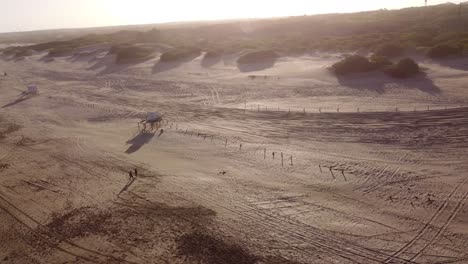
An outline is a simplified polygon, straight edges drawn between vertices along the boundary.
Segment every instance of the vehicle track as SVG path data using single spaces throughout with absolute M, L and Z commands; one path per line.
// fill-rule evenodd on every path
M 398 250 L 393 254 L 389 258 L 385 259 L 383 263 L 388 263 L 393 260 L 397 257 L 404 253 L 416 243 L 419 239 L 425 235 L 434 223 L 445 210 L 454 194 L 468 181 L 468 177 L 465 177 L 460 183 L 455 186 L 445 200 L 439 207 L 429 220 L 424 226 L 414 237 Z

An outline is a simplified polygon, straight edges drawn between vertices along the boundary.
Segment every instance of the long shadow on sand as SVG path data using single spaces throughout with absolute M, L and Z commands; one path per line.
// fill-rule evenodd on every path
M 423 92 L 433 95 L 440 94 L 441 92 L 440 88 L 434 84 L 431 79 L 427 78 L 426 74 L 422 73 L 414 77 L 409 78 L 405 79 L 400 79 L 392 78 L 388 76 L 383 73 L 377 73 L 373 72 L 371 73 L 360 74 L 356 74 L 345 76 L 338 76 L 338 82 L 343 86 L 353 88 L 353 89 L 374 91 L 381 94 L 385 93 L 386 89 L 393 86 L 406 87 L 409 89 L 417 89 Z
M 124 152 L 127 154 L 131 154 L 136 152 L 141 149 L 144 145 L 149 143 L 153 138 L 155 136 L 156 132 L 150 132 L 152 133 L 145 132 L 141 132 L 131 139 L 126 142 L 127 144 L 132 145 Z
M 270 68 L 274 66 L 276 62 L 276 59 L 269 59 L 271 60 L 266 60 L 262 62 L 254 63 L 237 64 L 238 69 L 242 72 L 248 72 L 259 71 L 264 70 Z
M 18 98 L 14 101 L 3 106 L 1 107 L 4 108 L 10 107 L 22 102 L 33 98 L 34 97 L 29 95 L 23 94 L 22 93 L 21 97 Z
M 164 62 L 160 60 L 155 64 L 152 70 L 152 73 L 155 74 L 171 70 L 177 68 L 183 64 L 187 63 L 191 61 L 200 56 L 199 54 L 195 54 L 193 55 L 183 59 L 175 60 L 177 61 Z

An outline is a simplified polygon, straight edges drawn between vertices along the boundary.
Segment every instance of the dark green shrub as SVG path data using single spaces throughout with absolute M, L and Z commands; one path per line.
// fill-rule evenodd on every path
M 117 54 L 116 61 L 118 63 L 127 63 L 136 62 L 141 60 L 150 59 L 154 53 L 152 49 L 140 47 L 132 46 L 128 46 L 126 47 L 122 47 L 117 50 L 116 49 Z
M 354 73 L 366 72 L 371 71 L 375 69 L 375 66 L 365 57 L 357 55 L 351 55 L 336 63 L 331 66 L 331 70 L 337 75 L 344 75 Z
M 213 59 L 221 57 L 223 53 L 219 51 L 209 51 L 205 53 L 204 58 L 205 59 Z
M 53 48 L 49 50 L 48 55 L 52 57 L 57 57 L 64 56 L 72 52 L 73 50 L 73 48 L 67 47 L 56 47 L 58 48 Z
M 34 52 L 30 49 L 24 48 L 25 49 L 20 49 L 16 50 L 14 54 L 16 58 L 27 57 L 32 55 L 33 53 Z
M 129 44 L 115 44 L 111 46 L 109 50 L 108 54 L 118 54 L 121 50 L 133 47 L 133 45 Z
M 249 52 L 241 56 L 237 61 L 238 64 L 244 64 L 263 63 L 269 63 L 273 61 L 274 62 L 279 56 L 277 53 L 272 50 L 261 50 L 259 51 L 255 51 Z
M 385 44 L 380 46 L 375 50 L 375 54 L 380 56 L 391 57 L 395 57 L 402 56 L 404 53 L 404 48 L 399 45 L 395 44 Z
M 201 54 L 201 50 L 197 48 L 175 48 L 163 53 L 160 57 L 160 61 L 163 62 L 173 62 L 182 61 L 190 59 L 197 57 Z
M 413 60 L 409 58 L 405 58 L 401 60 L 397 63 L 398 64 L 388 67 L 385 71 L 385 73 L 395 78 L 407 78 L 417 74 L 420 73 L 420 68 L 418 64 Z
M 461 55 L 463 51 L 462 47 L 458 46 L 450 45 L 446 44 L 442 44 L 434 47 L 433 47 L 428 51 L 427 56 L 434 59 L 447 57 L 452 56 Z
M 375 54 L 374 54 L 370 57 L 369 61 L 373 64 L 375 68 L 383 68 L 387 66 L 389 66 L 393 64 L 387 57 Z

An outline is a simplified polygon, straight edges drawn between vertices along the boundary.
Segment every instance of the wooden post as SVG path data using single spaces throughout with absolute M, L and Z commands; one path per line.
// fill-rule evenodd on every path
M 329 167 L 329 169 L 332 175 L 333 179 L 337 179 L 336 178 L 333 172 L 333 167 Z
M 239 151 L 243 150 L 242 149 L 242 144 L 238 145 L 240 146 Z
M 292 154 L 290 158 L 291 164 L 289 165 L 293 166 L 293 156 Z
M 275 157 L 275 152 L 272 152 L 272 158 L 274 161 Z
M 266 148 L 264 148 L 264 159 L 266 159 Z
M 282 167 L 284 167 L 283 153 L 282 151 L 281 153 L 281 159 Z
M 225 139 L 225 149 L 227 147 L 228 139 Z
M 322 170 L 321 164 L 319 164 L 319 168 L 321 173 L 323 173 Z

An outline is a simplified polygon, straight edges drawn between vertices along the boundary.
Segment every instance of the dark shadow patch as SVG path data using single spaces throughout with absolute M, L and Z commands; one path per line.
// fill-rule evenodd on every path
M 149 133 L 143 132 L 136 135 L 136 136 L 126 142 L 126 143 L 131 145 L 125 152 L 125 153 L 130 154 L 137 152 L 142 147 L 146 144 L 148 144 L 154 137 L 156 132 Z
M 264 70 L 270 68 L 274 66 L 276 62 L 276 59 L 270 59 L 268 60 L 264 60 L 263 62 L 253 63 L 238 63 L 237 65 L 238 69 L 242 72 L 248 72 L 259 71 Z
M 208 264 L 256 264 L 260 259 L 243 248 L 234 244 L 229 244 L 219 238 L 196 231 L 196 232 L 184 235 L 178 239 L 178 250 L 180 254 Z
M 14 101 L 3 106 L 1 107 L 4 108 L 10 107 L 22 102 L 33 98 L 33 97 L 35 97 L 30 95 L 24 94 L 22 95 Z
M 155 74 L 171 70 L 177 68 L 182 65 L 191 61 L 200 56 L 200 54 L 193 54 L 193 55 L 186 57 L 186 58 L 173 61 L 170 61 L 164 62 L 160 60 L 155 64 L 152 70 L 152 73 Z
M 440 94 L 441 92 L 440 88 L 433 83 L 433 81 L 428 78 L 425 73 L 421 73 L 416 76 L 404 79 L 392 78 L 388 76 L 383 73 L 377 72 L 369 72 L 371 73 L 356 74 L 352 74 L 344 76 L 337 76 L 339 83 L 343 86 L 355 89 L 362 90 L 367 90 L 376 92 L 381 94 L 385 93 L 386 87 L 393 84 L 398 85 L 403 85 L 408 87 L 408 89 L 417 89 L 423 92 L 433 95 Z
M 114 232 L 117 227 L 113 227 L 109 224 L 112 213 L 98 211 L 90 207 L 85 207 L 81 208 L 75 209 L 63 215 L 54 214 L 52 220 L 46 226 L 51 233 L 58 235 L 61 240 L 66 240 L 84 237 L 94 234 L 108 235 Z

